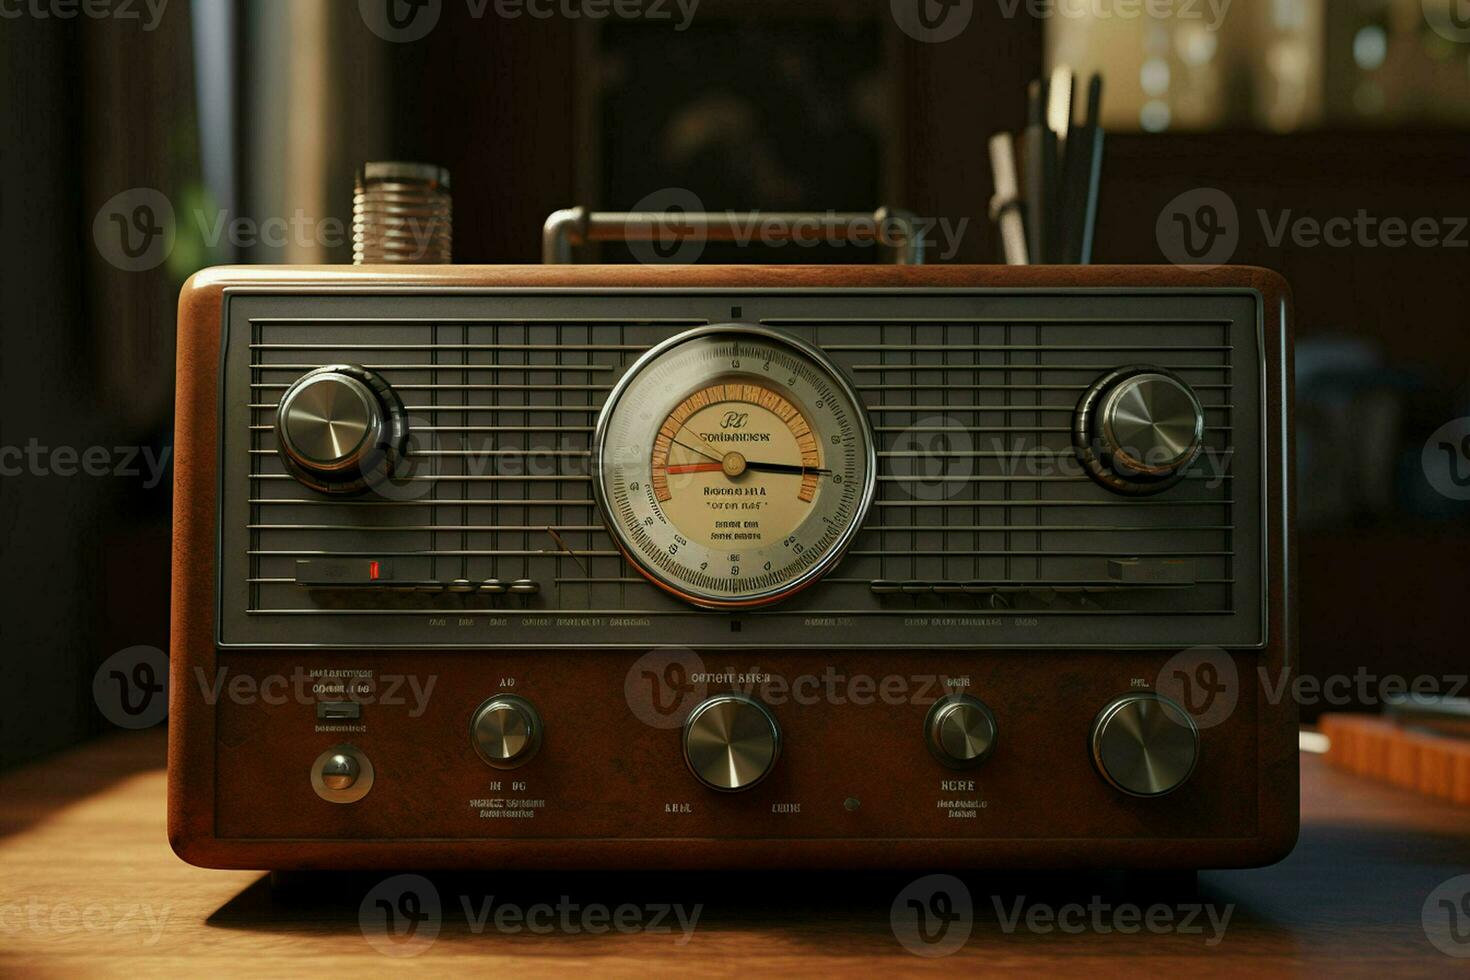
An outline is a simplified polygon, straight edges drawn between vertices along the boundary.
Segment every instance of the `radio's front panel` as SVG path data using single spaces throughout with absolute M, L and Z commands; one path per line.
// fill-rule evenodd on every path
M 852 649 L 1257 646 L 1263 643 L 1262 356 L 1257 297 L 1247 293 L 1122 295 L 618 294 L 461 296 L 234 295 L 229 299 L 221 413 L 219 639 L 222 646 L 478 648 L 709 646 Z M 355 494 L 325 494 L 295 478 L 276 426 L 281 397 L 308 372 L 346 363 L 368 370 L 400 400 L 408 432 L 396 476 Z M 1157 491 L 1145 480 L 1115 488 L 1087 472 L 1074 447 L 1079 402 L 1103 379 L 1134 366 L 1155 380 L 1170 372 L 1198 402 L 1199 446 L 1175 484 Z M 854 406 L 807 362 L 752 334 L 715 334 L 626 394 L 602 451 L 623 483 L 600 508 L 595 429 L 608 394 L 651 347 L 707 324 L 732 322 L 760 325 L 814 346 L 851 384 Z M 765 594 L 812 571 L 831 531 L 858 517 L 866 477 L 873 495 L 839 562 L 782 603 L 708 613 L 630 568 L 607 524 L 627 535 L 625 548 L 682 592 L 706 580 L 715 599 L 746 589 Z M 692 473 L 737 449 L 755 466 L 804 464 L 791 424 L 758 404 L 778 397 L 813 440 L 809 473 Z M 1185 419 L 1166 439 L 1190 440 L 1194 407 L 1157 384 L 1117 411 L 1147 411 L 1149 393 Z M 691 399 L 736 383 L 752 391 L 692 413 L 672 440 L 659 438 Z
M 973 842 L 986 862 L 1243 863 L 1279 853 L 1290 831 L 1265 787 L 1289 787 L 1289 718 L 1259 680 L 1284 663 L 1284 371 L 1278 321 L 1254 288 L 992 289 L 432 288 L 380 282 L 374 288 L 320 289 L 255 284 L 222 290 L 215 431 L 183 442 L 218 453 L 208 485 L 194 478 L 200 453 L 183 462 L 181 485 L 213 489 L 213 609 L 181 627 L 213 630 L 208 658 L 189 652 L 176 747 L 189 776 L 210 767 L 207 837 L 265 851 L 276 865 L 372 864 L 376 848 L 418 842 L 392 860 L 458 861 L 442 842 L 532 847 L 476 859 L 502 864 L 547 862 L 534 842 L 682 842 L 668 863 L 711 864 L 714 842 Z M 860 860 L 885 864 L 923 855 L 881 846 Z M 201 852 L 190 860 L 251 863 L 229 850 Z M 185 540 L 182 575 L 199 568 Z

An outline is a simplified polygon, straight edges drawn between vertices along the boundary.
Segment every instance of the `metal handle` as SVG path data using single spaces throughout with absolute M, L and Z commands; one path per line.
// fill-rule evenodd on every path
M 822 239 L 831 242 L 873 241 L 892 249 L 894 264 L 921 265 L 924 261 L 924 241 L 913 213 L 885 207 L 873 212 L 592 212 L 582 206 L 555 212 L 547 218 L 543 231 L 543 263 L 548 264 L 572 264 L 574 247 L 593 242 L 652 242 L 673 234 L 679 241 L 698 234 L 707 242 L 745 242 L 757 236 L 765 243 L 796 241 L 810 231 L 820 233 Z

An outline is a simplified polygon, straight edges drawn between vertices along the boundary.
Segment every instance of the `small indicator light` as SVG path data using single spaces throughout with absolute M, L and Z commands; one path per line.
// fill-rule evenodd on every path
M 369 562 L 369 579 L 375 581 L 380 579 L 380 564 L 377 560 Z

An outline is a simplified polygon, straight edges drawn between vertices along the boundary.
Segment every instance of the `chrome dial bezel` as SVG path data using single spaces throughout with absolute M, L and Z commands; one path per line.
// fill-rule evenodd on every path
M 715 610 L 734 610 L 771 605 L 788 598 L 815 583 L 836 566 L 862 528 L 875 495 L 877 462 L 873 431 L 864 404 L 841 370 L 818 348 L 788 334 L 753 324 L 730 323 L 704 326 L 677 334 L 646 351 L 613 387 L 599 415 L 593 436 L 593 493 L 605 523 L 620 552 L 640 574 L 665 591 L 697 607 Z M 851 407 L 851 420 L 861 446 L 857 449 L 864 468 L 862 482 L 854 502 L 852 516 L 824 554 L 798 575 L 770 587 L 729 596 L 698 590 L 694 585 L 663 573 L 646 560 L 634 542 L 630 540 L 622 521 L 615 519 L 614 503 L 608 483 L 609 466 L 606 461 L 609 434 L 626 394 L 639 378 L 677 348 L 704 338 L 743 337 L 768 345 L 783 346 L 814 367 Z M 636 446 L 640 460 L 651 454 L 652 446 Z M 798 411 L 809 414 L 809 407 L 797 404 Z M 689 392 L 680 392 L 680 400 Z

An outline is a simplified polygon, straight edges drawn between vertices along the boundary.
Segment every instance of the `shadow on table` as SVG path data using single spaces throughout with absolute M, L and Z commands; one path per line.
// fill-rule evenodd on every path
M 641 946 L 755 935 L 766 948 L 860 954 L 933 955 L 946 951 L 1006 948 L 1019 952 L 1059 942 L 1074 951 L 1187 955 L 1212 952 L 1238 935 L 1290 954 L 1295 934 L 1265 913 L 1223 893 L 1208 877 L 1197 883 L 1194 875 L 1038 874 L 803 873 L 722 871 L 702 873 L 440 873 L 418 874 L 304 873 L 263 877 L 215 912 L 207 922 L 212 927 L 278 933 L 335 935 L 392 951 L 420 943 L 517 953 L 582 955 L 635 942 Z
M 156 772 L 165 769 L 167 752 L 166 725 L 134 732 L 114 732 L 26 763 L 0 774 L 0 838 L 11 836 L 46 820 L 56 813 L 141 773 Z

